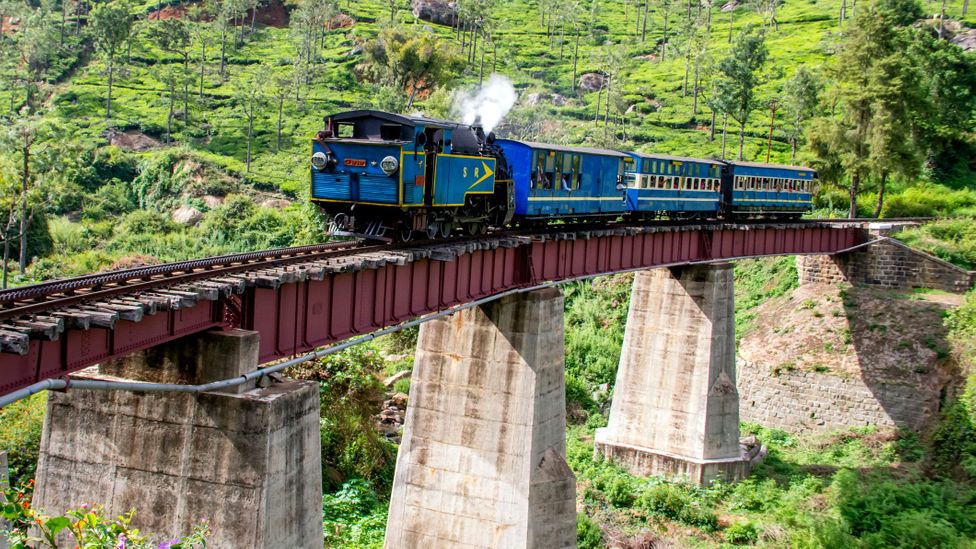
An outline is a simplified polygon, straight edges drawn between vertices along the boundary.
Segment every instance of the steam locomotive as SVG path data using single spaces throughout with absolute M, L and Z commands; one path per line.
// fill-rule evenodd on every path
M 328 116 L 312 144 L 311 169 L 311 199 L 331 216 L 331 231 L 342 234 L 354 234 L 387 241 L 407 241 L 417 238 L 443 238 L 459 233 L 482 235 L 492 228 L 546 224 L 558 220 L 569 222 L 669 219 L 797 218 L 812 208 L 812 189 L 817 179 L 816 171 L 806 167 L 700 159 L 499 139 L 475 125 L 368 110 L 356 110 Z

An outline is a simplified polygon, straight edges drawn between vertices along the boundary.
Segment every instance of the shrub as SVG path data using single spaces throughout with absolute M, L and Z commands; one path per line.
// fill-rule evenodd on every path
M 725 530 L 725 538 L 727 542 L 738 545 L 752 544 L 758 541 L 759 534 L 758 530 L 754 524 L 748 521 L 746 522 L 734 523 Z
M 604 547 L 602 530 L 599 525 L 586 515 L 582 513 L 577 513 L 577 544 L 579 549 L 597 549 Z
M 381 547 L 383 543 L 388 507 L 380 501 L 368 481 L 360 479 L 349 479 L 335 493 L 323 495 L 323 527 L 326 547 Z
M 83 200 L 84 218 L 93 220 L 98 220 L 120 216 L 135 209 L 136 205 L 135 199 L 127 184 L 118 180 L 113 180 L 111 183 L 101 186 L 92 194 L 87 194 Z
M 42 393 L 14 403 L 0 409 L 0 451 L 7 451 L 10 486 L 22 485 L 33 479 L 36 467 L 46 402 L 46 396 Z
M 680 485 L 664 483 L 652 486 L 641 493 L 637 500 L 637 505 L 649 514 L 655 515 L 696 527 L 704 531 L 714 531 L 718 525 L 717 517 L 712 509 L 706 504 L 698 499 L 693 498 L 688 489 Z
M 945 260 L 967 269 L 976 269 L 976 220 L 970 219 L 937 220 L 919 227 L 907 229 L 895 234 L 896 238 L 911 246 L 925 251 Z
M 882 212 L 882 217 L 886 218 L 909 217 L 934 217 L 954 215 L 961 212 L 965 209 L 976 207 L 976 192 L 968 190 L 953 190 L 941 185 L 932 185 L 911 186 L 898 194 L 890 196 L 885 203 Z
M 729 499 L 729 507 L 734 510 L 765 511 L 777 505 L 781 495 L 781 491 L 774 480 L 768 479 L 760 481 L 754 478 L 748 478 L 738 483 L 733 487 Z

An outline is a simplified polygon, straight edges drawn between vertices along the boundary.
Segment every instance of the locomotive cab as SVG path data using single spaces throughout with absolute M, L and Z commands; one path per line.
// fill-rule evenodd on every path
M 481 129 L 475 126 L 419 117 L 411 117 L 369 110 L 358 110 L 325 117 L 325 126 L 312 143 L 311 172 L 311 199 L 332 217 L 331 229 L 335 233 L 355 234 L 385 240 L 409 240 L 417 230 L 432 236 L 447 236 L 459 226 L 477 233 L 487 226 L 486 216 L 477 212 L 486 209 L 483 198 L 495 196 L 496 158 Z

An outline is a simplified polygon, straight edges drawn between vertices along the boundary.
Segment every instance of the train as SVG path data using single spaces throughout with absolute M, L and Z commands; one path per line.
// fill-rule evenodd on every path
M 387 241 L 447 238 L 457 234 L 478 235 L 502 228 L 568 223 L 649 222 L 662 219 L 688 220 L 796 219 L 812 209 L 812 193 L 818 179 L 815 170 L 807 167 L 695 158 L 500 139 L 478 125 L 370 110 L 355 110 L 329 115 L 311 145 L 311 200 L 330 216 L 330 231 Z

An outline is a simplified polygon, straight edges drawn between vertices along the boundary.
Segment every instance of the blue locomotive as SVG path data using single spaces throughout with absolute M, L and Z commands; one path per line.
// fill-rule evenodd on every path
M 325 126 L 312 143 L 311 172 L 311 199 L 331 215 L 333 232 L 357 234 L 377 239 L 407 241 L 419 236 L 442 238 L 458 233 L 481 235 L 490 228 L 544 224 L 557 220 L 579 222 L 602 220 L 781 218 L 796 218 L 811 209 L 815 170 L 803 167 L 711 160 L 497 139 L 475 125 L 359 109 L 326 117 Z

